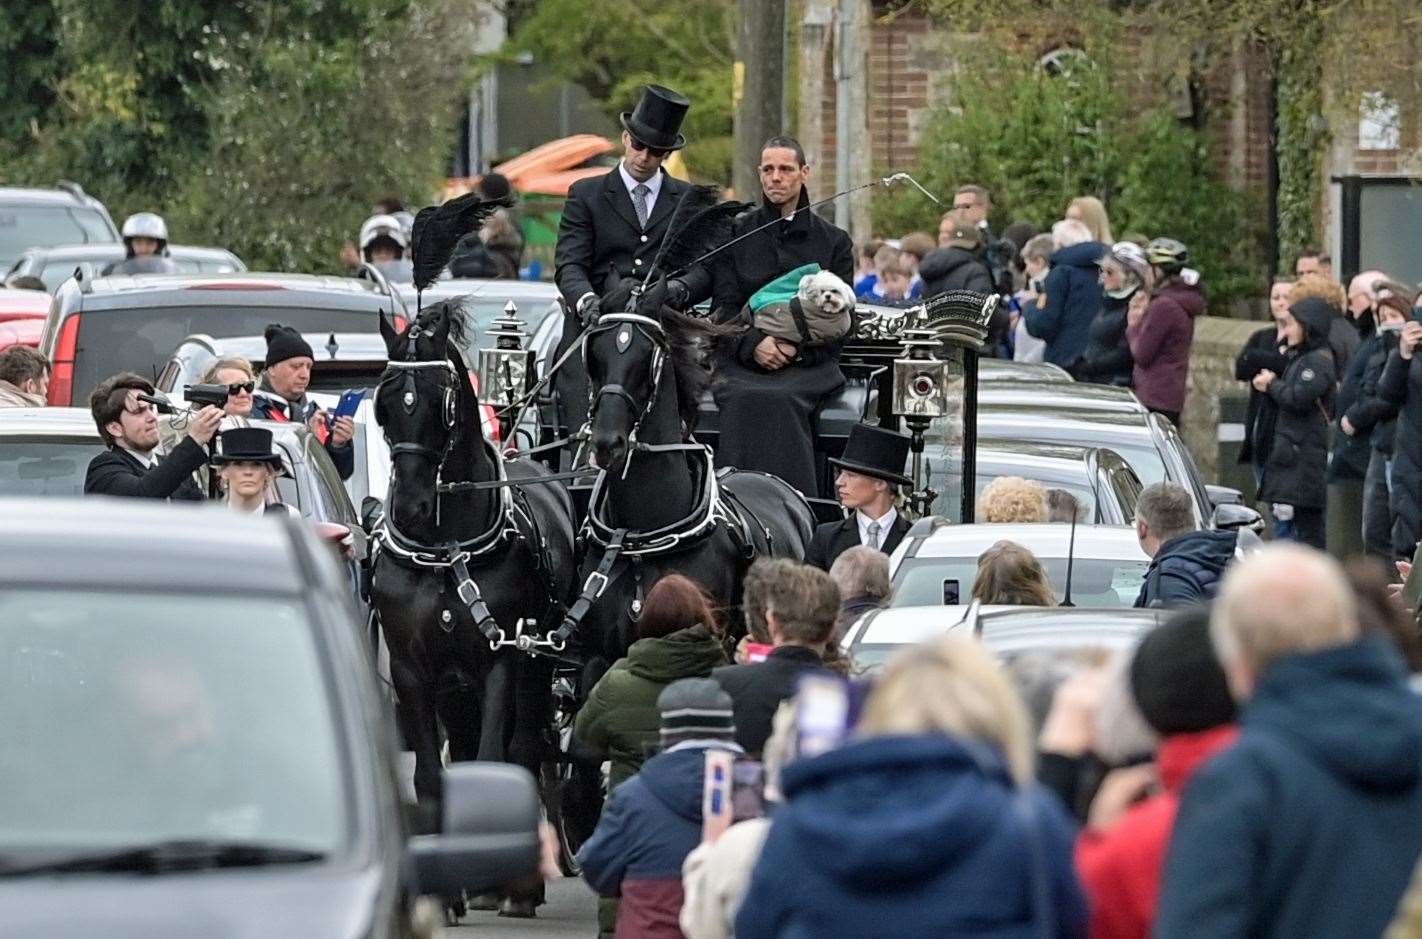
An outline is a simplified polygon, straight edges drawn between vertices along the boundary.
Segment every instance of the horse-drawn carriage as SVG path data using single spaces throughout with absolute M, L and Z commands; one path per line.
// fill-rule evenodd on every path
M 538 420 L 537 441 L 512 432 L 507 452 L 487 440 L 477 416 L 480 402 L 460 356 L 462 320 L 456 300 L 430 306 L 402 334 L 382 319 L 389 364 L 375 393 L 375 414 L 389 442 L 393 462 L 388 502 L 378 525 L 370 596 L 387 646 L 401 732 L 416 757 L 415 788 L 423 807 L 438 803 L 442 739 L 452 759 L 495 759 L 519 763 L 543 778 L 549 811 L 564 838 L 565 864 L 595 821 L 600 794 L 595 768 L 580 775 L 569 745 L 573 710 L 604 670 L 627 651 L 646 591 L 665 573 L 684 573 L 700 583 L 737 632 L 742 578 L 756 557 L 803 558 L 816 519 L 804 496 L 773 475 L 715 468 L 711 447 L 686 433 L 696 422 L 710 375 L 703 322 L 662 305 L 658 290 L 637 288 L 622 309 L 611 309 L 589 323 L 576 346 L 589 374 L 588 424 L 577 433 L 563 436 L 556 420 Z M 968 429 L 964 475 L 970 477 L 977 355 L 994 298 L 963 293 L 908 310 L 864 318 L 842 361 L 857 399 L 852 416 L 835 414 L 843 428 L 861 418 L 909 426 L 917 440 L 915 462 L 931 420 L 955 419 Z M 496 330 L 479 363 L 484 401 L 500 405 L 506 431 L 526 427 L 519 414 L 528 404 L 555 415 L 560 402 L 545 395 L 549 374 L 534 382 L 532 356 L 514 330 Z M 514 914 L 530 914 L 538 892 L 533 887 L 506 898 Z M 822 459 L 843 450 L 842 434 L 821 433 Z M 437 212 L 469 211 L 455 200 Z M 421 265 L 419 228 L 415 240 L 417 278 Z

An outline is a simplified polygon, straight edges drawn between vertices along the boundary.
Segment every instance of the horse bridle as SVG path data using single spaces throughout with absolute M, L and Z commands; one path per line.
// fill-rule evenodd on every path
M 616 339 L 616 348 L 619 355 L 625 354 L 632 346 L 633 329 L 653 345 L 653 357 L 651 367 L 651 391 L 644 403 L 639 404 L 629 391 L 620 384 L 603 385 L 593 392 L 590 385 L 590 399 L 588 418 L 590 425 L 595 419 L 598 406 L 604 396 L 612 396 L 624 400 L 635 417 L 628 434 L 628 445 L 635 443 L 638 428 L 656 403 L 661 377 L 669 347 L 664 328 L 657 319 L 631 312 L 603 314 L 585 333 L 583 339 L 583 362 L 588 362 L 588 344 L 593 337 L 614 329 L 622 329 Z
M 401 405 L 407 415 L 413 414 L 418 400 L 417 389 L 420 372 L 435 370 L 445 371 L 449 381 L 434 384 L 442 390 L 443 404 L 440 414 L 448 437 L 441 452 L 421 443 L 407 442 L 393 443 L 383 425 L 382 430 L 392 456 L 409 453 L 432 459 L 441 470 L 453 444 L 454 430 L 457 420 L 457 394 L 458 370 L 449 359 L 426 361 L 416 359 L 416 341 L 422 334 L 419 325 L 412 325 L 407 333 L 407 349 L 404 361 L 390 360 L 376 387 L 376 397 L 387 386 L 397 382 L 401 383 Z

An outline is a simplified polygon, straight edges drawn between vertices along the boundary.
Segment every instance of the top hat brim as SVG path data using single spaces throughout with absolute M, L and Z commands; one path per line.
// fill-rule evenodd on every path
M 684 136 L 679 132 L 670 140 L 663 134 L 641 125 L 633 124 L 631 120 L 632 112 L 621 112 L 620 119 L 622 126 L 628 134 L 640 143 L 652 148 L 673 151 L 683 149 L 686 143 Z
M 912 485 L 914 480 L 901 473 L 895 473 L 882 468 L 831 457 L 827 461 L 833 466 L 863 475 L 902 485 Z

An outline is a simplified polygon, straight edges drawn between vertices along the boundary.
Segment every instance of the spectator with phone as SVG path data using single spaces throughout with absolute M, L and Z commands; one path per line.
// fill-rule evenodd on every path
M 736 756 L 744 753 L 735 742 L 735 727 L 731 700 L 715 681 L 704 678 L 687 678 L 670 683 L 657 698 L 662 751 L 645 762 L 640 771 L 613 790 L 594 833 L 577 855 L 587 883 L 602 897 L 620 897 L 614 935 L 620 939 L 681 939 L 679 919 L 683 901 L 682 864 L 702 839 L 708 751 L 723 751 Z
M 314 351 L 297 330 L 278 324 L 270 324 L 265 331 L 267 346 L 264 367 L 251 414 L 253 418 L 307 424 L 325 448 L 342 479 L 349 479 L 354 471 L 354 448 L 352 442 L 355 432 L 354 419 L 344 416 L 332 419 L 307 393 L 314 364 Z
M 1393 520 L 1391 545 L 1395 559 L 1411 561 L 1422 532 L 1422 358 L 1415 353 L 1422 342 L 1422 325 L 1414 310 L 1414 317 L 1402 326 L 1397 347 L 1389 356 L 1378 383 L 1379 397 L 1397 408 L 1390 483 Z

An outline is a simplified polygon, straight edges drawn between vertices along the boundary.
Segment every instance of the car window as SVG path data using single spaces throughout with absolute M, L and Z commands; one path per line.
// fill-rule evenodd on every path
M 329 690 L 323 677 L 315 636 L 299 601 L 276 597 L 93 590 L 18 589 L 0 594 L 0 772 L 6 794 L 0 801 L 0 857 L 11 859 L 31 852 L 93 850 L 173 840 L 236 841 L 331 853 L 347 841 L 341 759 Z
M 940 493 L 929 513 L 956 519 L 960 513 L 962 484 L 961 476 L 957 473 L 941 476 L 929 470 L 929 487 Z M 1098 521 L 1096 496 L 1085 482 L 1069 481 L 1071 482 L 1039 480 L 1048 489 L 1064 489 L 1075 497 L 1079 506 L 1079 519 L 1086 521 Z M 979 472 L 975 478 L 976 497 L 980 498 L 989 484 L 999 477 Z M 1032 474 L 1024 472 L 1029 478 Z
M 154 375 L 187 336 L 202 332 L 218 338 L 262 334 L 269 323 L 283 323 L 304 332 L 376 332 L 378 323 L 374 311 L 271 307 L 239 307 L 223 305 L 207 307 L 196 306 L 95 310 L 82 313 L 74 373 L 73 401 L 83 401 L 100 381 L 125 369 L 145 375 Z
M 52 436 L 0 437 L 0 496 L 79 496 L 83 494 L 84 482 L 89 462 L 105 449 L 99 440 L 86 437 L 64 438 Z
M 1109 485 L 1116 494 L 1116 498 L 1124 513 L 1123 524 L 1133 524 L 1137 504 L 1143 488 L 1140 481 L 1128 466 L 1113 466 L 1107 472 Z
M 0 267 L 8 268 L 21 253 L 30 248 L 79 243 L 107 243 L 116 241 L 115 233 L 102 214 L 92 209 L 55 205 L 0 205 Z
M 975 557 L 908 558 L 903 561 L 895 578 L 889 606 L 895 607 L 941 605 L 956 591 L 963 604 L 969 601 L 977 571 L 977 561 Z M 1078 606 L 1115 608 L 1132 606 L 1141 588 L 1147 567 L 1147 561 L 1116 559 L 1091 559 L 1078 556 L 1074 559 L 1072 574 L 1072 602 Z M 1063 600 L 1066 584 L 1066 558 L 1039 558 L 1059 600 Z

